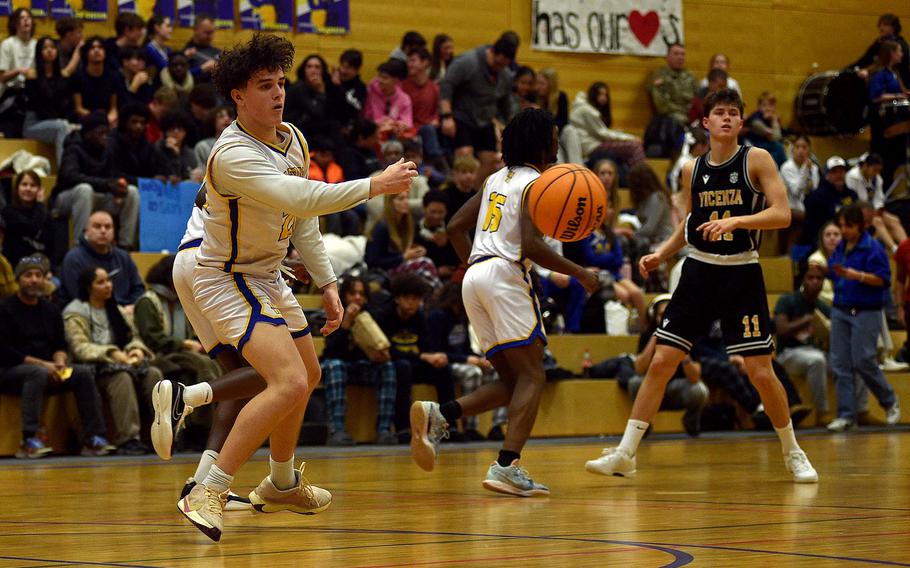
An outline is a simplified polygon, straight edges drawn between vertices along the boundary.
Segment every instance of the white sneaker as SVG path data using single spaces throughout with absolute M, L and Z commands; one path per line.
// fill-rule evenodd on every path
M 903 362 L 898 362 L 892 357 L 888 356 L 883 358 L 881 363 L 879 365 L 880 369 L 885 372 L 898 372 L 905 371 L 910 368 L 910 364 Z
M 894 425 L 900 422 L 901 416 L 901 412 L 899 404 L 899 400 L 895 397 L 895 402 L 891 407 L 887 409 L 886 414 L 886 423 L 889 425 Z
M 602 456 L 594 460 L 586 461 L 585 468 L 588 472 L 607 476 L 612 475 L 626 477 L 633 477 L 636 473 L 636 457 L 630 455 L 622 448 L 617 447 L 615 448 L 604 448 Z
M 804 451 L 800 450 L 794 450 L 785 456 L 785 465 L 788 471 L 792 473 L 795 483 L 818 483 L 818 475 L 816 471 L 810 463 Z
M 410 444 L 412 459 L 420 467 L 426 471 L 433 471 L 438 452 L 438 447 L 441 440 L 449 437 L 448 424 L 440 411 L 438 403 L 427 401 L 415 401 L 410 408 L 410 421 L 412 436 Z
M 838 417 L 831 422 L 827 425 L 827 429 L 832 432 L 842 432 L 855 429 L 857 426 L 855 420 L 845 419 L 847 418 Z

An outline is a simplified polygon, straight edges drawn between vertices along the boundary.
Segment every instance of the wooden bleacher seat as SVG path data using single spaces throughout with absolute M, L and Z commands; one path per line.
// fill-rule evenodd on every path
M 130 257 L 136 265 L 140 276 L 144 282 L 149 269 L 167 255 L 167 253 L 134 252 L 133 252 L 131 252 Z
M 40 421 L 48 438 L 48 444 L 58 453 L 64 453 L 66 449 L 69 433 L 80 429 L 80 425 L 75 397 L 71 392 L 62 394 L 45 396 L 43 409 Z M 0 456 L 13 456 L 18 451 L 21 435 L 22 435 L 20 397 L 3 394 L 0 398 Z

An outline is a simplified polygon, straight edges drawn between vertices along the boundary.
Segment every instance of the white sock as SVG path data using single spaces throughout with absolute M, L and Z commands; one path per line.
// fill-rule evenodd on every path
M 210 469 L 217 459 L 219 453 L 213 450 L 205 450 L 202 455 L 193 478 L 198 483 L 203 483 Z
M 649 427 L 649 423 L 639 420 L 629 419 L 624 433 L 620 443 L 619 448 L 625 450 L 630 456 L 634 456 L 642 438 Z
M 210 468 L 208 473 L 202 483 L 208 488 L 221 493 L 228 490 L 233 481 L 234 477 L 226 473 L 217 466 L 214 463 Z
M 792 421 L 789 421 L 785 427 L 781 428 L 775 428 L 776 431 L 781 441 L 783 454 L 786 456 L 793 451 L 797 451 L 801 449 L 798 444 L 795 437 Z
M 196 384 L 185 387 L 183 394 L 183 402 L 194 408 L 212 403 L 213 395 L 212 386 L 206 382 Z
M 282 462 L 275 461 L 270 457 L 270 479 L 276 488 L 283 491 L 294 487 L 298 483 L 294 466 L 294 457 L 292 456 L 289 460 Z

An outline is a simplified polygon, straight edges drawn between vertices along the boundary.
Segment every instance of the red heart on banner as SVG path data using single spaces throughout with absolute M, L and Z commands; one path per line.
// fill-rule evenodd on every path
M 637 10 L 633 10 L 629 15 L 629 20 L 630 29 L 639 41 L 644 47 L 648 47 L 655 37 L 660 26 L 659 16 L 655 11 L 651 11 L 643 15 Z

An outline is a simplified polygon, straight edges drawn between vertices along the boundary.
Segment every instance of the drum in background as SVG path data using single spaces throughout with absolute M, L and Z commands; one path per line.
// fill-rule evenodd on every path
M 853 71 L 830 71 L 812 75 L 806 79 L 800 89 L 796 99 L 796 116 L 807 134 L 822 136 L 841 134 L 851 135 L 860 132 L 868 122 L 868 100 L 865 81 Z
M 881 124 L 883 128 L 883 135 L 886 139 L 910 133 L 910 100 L 906 99 L 897 99 L 879 103 L 878 110 Z

